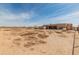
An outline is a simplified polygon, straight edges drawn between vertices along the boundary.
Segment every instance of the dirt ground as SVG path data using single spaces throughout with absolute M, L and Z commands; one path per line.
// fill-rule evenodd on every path
M 0 54 L 3 55 L 3 54 L 6 55 L 72 55 L 73 45 L 74 35 L 74 31 L 70 30 L 72 31 L 58 30 L 51 30 L 39 29 L 35 29 L 19 28 L 0 28 Z M 76 32 L 75 40 L 74 53 L 75 54 L 79 54 L 79 34 Z

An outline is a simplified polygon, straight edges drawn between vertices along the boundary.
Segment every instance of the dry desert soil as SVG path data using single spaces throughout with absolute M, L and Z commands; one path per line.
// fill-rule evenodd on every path
M 66 55 L 79 54 L 79 33 L 72 30 L 68 31 L 60 30 L 53 30 L 37 29 L 31 29 L 23 28 L 19 28 L 13 27 L 15 28 L 0 28 L 0 55 Z

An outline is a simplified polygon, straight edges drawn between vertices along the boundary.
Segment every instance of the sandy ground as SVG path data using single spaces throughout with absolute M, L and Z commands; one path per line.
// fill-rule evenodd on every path
M 37 29 L 33 29 L 19 28 L 0 28 L 0 54 L 3 55 L 1 54 L 10 55 L 17 55 L 21 54 L 26 55 L 32 54 L 30 55 L 70 55 L 72 54 L 73 44 L 74 35 L 74 31 L 70 31 L 56 30 L 49 30 Z M 75 45 L 74 50 L 74 54 L 79 54 L 79 35 L 77 32 L 76 34 Z
M 75 41 L 74 52 L 75 55 L 79 55 L 79 33 L 76 32 Z

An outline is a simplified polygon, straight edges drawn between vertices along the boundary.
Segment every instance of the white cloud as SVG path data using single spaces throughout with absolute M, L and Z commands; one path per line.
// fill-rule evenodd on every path
M 10 11 L 2 11 L 1 9 L 0 14 L 0 19 L 3 20 L 20 20 L 27 19 L 25 20 L 30 19 L 31 19 L 33 15 L 31 14 L 33 13 L 27 12 L 22 12 L 17 14 L 9 12 Z
M 29 12 L 31 11 L 27 12 L 14 13 L 7 9 L 2 9 L 4 10 L 0 10 L 0 26 L 27 26 L 29 24 L 29 20 L 33 18 L 31 17 L 34 17 L 34 12 L 33 11 Z
M 75 18 L 79 18 L 79 11 L 75 11 L 77 12 L 74 12 L 64 15 L 57 17 L 50 18 L 50 20 L 54 20 L 52 19 L 59 20 L 65 20 Z
M 79 11 L 75 11 L 77 12 L 74 12 L 64 15 L 58 17 L 54 17 L 52 18 L 53 17 L 49 18 L 49 20 L 53 20 L 51 21 L 56 20 L 62 22 L 70 23 L 74 23 L 74 21 L 77 22 L 79 22 Z

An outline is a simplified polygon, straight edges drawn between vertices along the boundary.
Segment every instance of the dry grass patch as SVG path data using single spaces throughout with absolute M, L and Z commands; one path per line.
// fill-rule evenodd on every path
M 37 43 L 31 42 L 26 42 L 28 43 L 24 43 L 24 47 L 26 47 L 27 48 L 32 46 L 36 44 Z
M 20 46 L 22 44 L 18 41 L 13 41 L 13 44 L 17 45 L 15 46 Z
M 31 35 L 38 34 L 34 32 L 27 32 L 25 33 L 20 34 L 20 36 L 24 36 Z
M 19 34 L 17 33 L 21 38 L 17 37 L 19 38 L 13 39 L 13 43 L 16 45 L 28 48 L 29 47 L 30 47 L 40 44 L 46 44 L 47 42 L 41 39 L 44 39 L 50 36 L 48 35 L 43 31 L 41 32 L 42 31 L 37 31 L 31 30 L 33 31 L 30 30 L 26 32 L 19 32 Z M 16 34 L 16 33 L 15 32 L 15 34 Z
M 13 38 L 13 42 L 12 40 L 13 44 L 14 44 L 18 46 L 22 45 L 21 44 L 21 40 L 22 42 L 21 38 L 15 38 L 14 40 Z
M 38 40 L 36 41 L 30 41 L 26 43 L 24 43 L 24 47 L 29 48 L 27 47 L 31 47 L 35 45 L 42 44 L 46 44 L 47 42 L 42 40 Z
M 38 34 L 38 37 L 42 39 L 47 38 L 49 36 L 45 34 Z
M 36 37 L 28 36 L 30 37 L 24 37 L 24 41 L 33 41 L 39 39 Z
M 46 44 L 48 42 L 41 40 L 39 40 L 39 43 Z
M 55 33 L 60 34 L 64 33 L 63 32 L 59 30 L 56 30 Z

